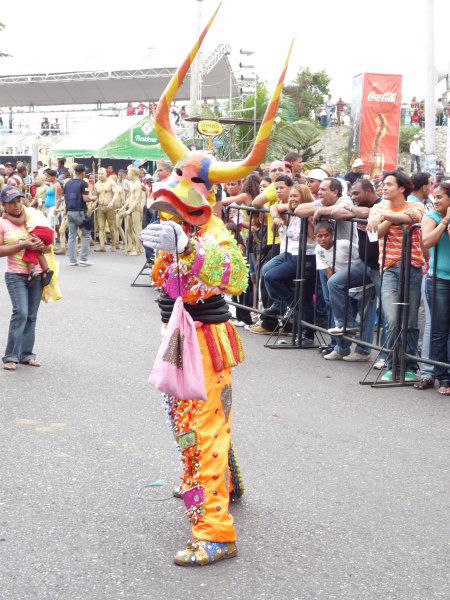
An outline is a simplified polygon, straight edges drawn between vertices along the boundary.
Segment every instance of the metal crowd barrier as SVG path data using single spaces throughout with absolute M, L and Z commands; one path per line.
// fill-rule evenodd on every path
M 412 225 L 409 229 L 403 225 L 402 253 L 399 268 L 400 272 L 396 321 L 392 348 L 386 348 L 380 342 L 383 317 L 381 297 L 377 298 L 377 308 L 378 322 L 374 327 L 375 343 L 361 340 L 364 324 L 364 313 L 368 282 L 367 263 L 364 262 L 360 318 L 358 336 L 351 335 L 347 328 L 350 301 L 349 285 L 352 261 L 352 253 L 354 229 L 358 223 L 367 224 L 367 219 L 352 218 L 350 222 L 349 247 L 349 260 L 347 266 L 347 282 L 345 298 L 343 332 L 340 338 L 377 352 L 377 354 L 361 384 L 376 387 L 386 387 L 412 385 L 412 382 L 405 382 L 406 359 L 428 364 L 450 367 L 449 364 L 416 355 L 411 355 L 406 352 L 410 303 L 409 301 L 412 245 L 414 229 L 420 228 L 420 224 Z M 280 317 L 265 347 L 276 349 L 311 349 L 310 344 L 305 348 L 302 344 L 302 335 L 304 330 L 312 330 L 319 342 L 324 341 L 324 335 L 329 336 L 328 329 L 335 324 L 330 322 L 331 311 L 329 311 L 328 328 L 317 322 L 317 301 L 319 293 L 319 277 L 316 269 L 314 315 L 313 323 L 302 319 L 305 297 L 305 271 L 308 218 L 302 218 L 297 258 L 296 275 L 293 280 L 294 288 L 294 299 L 289 308 L 293 317 L 289 343 L 281 338 L 289 321 Z M 226 207 L 225 213 L 229 222 L 229 211 L 233 209 L 237 210 L 237 216 L 231 227 L 235 232 L 237 241 L 242 244 L 242 224 L 246 223 L 249 233 L 245 242 L 247 260 L 253 253 L 256 259 L 254 284 L 256 287 L 255 306 L 248 306 L 238 299 L 233 301 L 227 300 L 229 304 L 244 310 L 261 314 L 262 310 L 258 308 L 263 285 L 261 278 L 261 270 L 272 250 L 271 256 L 278 254 L 277 246 L 263 246 L 265 235 L 269 233 L 262 219 L 270 210 L 231 204 Z M 375 380 L 368 380 L 368 376 L 377 360 L 381 354 L 392 355 L 392 366 L 393 378 L 392 382 L 381 382 L 381 370 Z M 435 313 L 436 268 L 432 275 L 431 327 L 429 357 L 432 357 L 432 343 Z M 325 215 L 322 219 L 330 221 L 334 229 L 333 259 L 333 273 L 335 272 L 336 250 L 336 224 L 339 222 Z M 256 214 L 259 220 L 258 240 L 259 252 L 255 252 L 255 238 L 251 231 Z M 386 239 L 385 237 L 382 254 L 381 285 L 382 287 L 386 252 Z M 287 236 L 283 247 L 278 251 L 287 253 L 288 241 Z M 435 246 L 435 266 L 438 260 L 437 246 Z M 294 214 L 287 212 L 288 223 Z M 241 213 L 247 213 L 247 217 L 243 219 Z M 367 257 L 368 236 L 365 251 Z

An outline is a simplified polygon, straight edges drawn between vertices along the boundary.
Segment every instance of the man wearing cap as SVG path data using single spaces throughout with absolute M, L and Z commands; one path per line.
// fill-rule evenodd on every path
M 364 173 L 364 161 L 360 158 L 356 158 L 352 164 L 352 170 L 347 173 L 344 178 L 346 181 L 350 182 L 350 185 L 353 185 L 357 179 L 360 179 Z
M 307 185 L 316 200 L 318 196 L 319 189 L 321 182 L 329 176 L 327 172 L 320 168 L 315 168 L 308 172 L 306 179 Z
M 411 175 L 414 171 L 414 166 L 416 165 L 418 174 L 421 170 L 420 158 L 422 146 L 422 143 L 419 138 L 419 135 L 414 135 L 413 141 L 410 143 L 410 147 L 409 149 L 411 157 L 411 162 L 410 167 Z
M 44 251 L 45 247 L 42 241 L 35 237 L 31 237 L 25 225 L 17 225 L 6 219 L 0 219 L 0 257 L 7 257 L 7 267 L 5 275 L 6 284 L 13 308 L 9 329 L 6 350 L 2 359 L 5 370 L 16 371 L 18 363 L 39 368 L 40 364 L 36 359 L 33 351 L 35 339 L 35 331 L 37 315 L 42 295 L 42 277 L 33 277 L 29 282 L 29 275 L 28 266 L 22 259 L 25 250 L 30 249 Z M 5 213 L 15 217 L 20 217 L 24 211 L 22 200 L 25 195 L 15 186 L 6 186 L 1 190 L 0 199 Z M 41 270 L 37 264 L 36 271 Z
M 5 177 L 4 175 L 5 181 L 13 174 L 15 169 L 15 165 L 11 162 L 6 162 L 5 165 Z

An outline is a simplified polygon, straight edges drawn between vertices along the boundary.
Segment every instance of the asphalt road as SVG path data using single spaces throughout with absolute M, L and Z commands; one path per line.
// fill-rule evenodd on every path
M 143 259 L 109 254 L 93 254 L 93 268 L 70 268 L 61 260 L 62 302 L 40 306 L 36 350 L 43 368 L 22 367 L 15 373 L 0 371 L 1 393 L 0 422 L 0 598 L 4 600 L 205 599 L 449 600 L 449 401 L 430 391 L 420 392 L 407 388 L 378 390 L 357 383 L 367 367 L 357 364 L 327 363 L 313 350 L 270 350 L 262 347 L 266 338 L 243 332 L 247 361 L 234 372 L 234 440 L 246 486 L 244 498 L 231 509 L 237 522 L 239 557 L 200 569 L 183 569 L 172 564 L 173 554 L 184 546 L 190 534 L 181 501 L 171 498 L 171 490 L 181 471 L 158 393 L 145 382 L 159 343 L 159 319 L 154 290 L 129 286 Z M 1 343 L 5 343 L 10 307 L 4 284 L 0 285 Z M 156 480 L 165 485 L 140 488 Z

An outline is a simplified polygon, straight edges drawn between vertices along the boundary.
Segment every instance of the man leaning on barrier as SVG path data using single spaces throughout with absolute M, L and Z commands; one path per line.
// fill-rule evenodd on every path
M 367 239 L 366 225 L 358 222 L 357 226 L 359 254 L 360 258 L 351 262 L 350 273 L 346 268 L 333 274 L 328 281 L 328 286 L 330 301 L 336 324 L 337 325 L 328 331 L 335 336 L 341 336 L 344 332 L 345 308 L 345 298 L 349 288 L 362 286 L 365 278 L 366 285 L 372 284 L 376 294 L 371 294 L 372 289 L 367 289 L 365 294 L 367 306 L 363 307 L 364 315 L 361 336 L 362 341 L 371 343 L 373 339 L 377 300 L 380 296 L 381 286 L 381 280 L 378 262 L 379 254 L 378 241 L 371 242 Z M 381 201 L 377 196 L 371 181 L 364 179 L 358 179 L 352 187 L 352 197 L 353 205 L 344 204 L 341 209 L 347 211 L 349 219 L 355 218 L 368 219 L 370 208 Z M 357 344 L 354 352 L 349 353 L 351 342 L 341 337 L 336 337 L 335 354 L 337 360 L 342 359 L 348 361 L 362 362 L 370 360 L 370 349 Z M 349 312 L 346 330 L 351 329 L 357 326 L 356 320 L 352 319 Z
M 391 351 L 398 341 L 394 339 L 397 326 L 399 294 L 402 283 L 401 262 L 403 238 L 403 225 L 407 231 L 412 225 L 421 222 L 424 212 L 424 206 L 417 202 L 407 202 L 406 198 L 414 188 L 410 178 L 398 170 L 384 174 L 383 200 L 370 209 L 367 231 L 378 231 L 380 256 L 379 261 L 383 271 L 381 293 L 385 334 L 385 347 Z M 425 264 L 421 243 L 420 229 L 416 228 L 412 233 L 411 263 L 406 265 L 406 269 L 410 268 L 409 297 L 406 351 L 409 355 L 416 355 L 418 339 L 418 312 L 421 295 L 422 268 Z M 416 381 L 418 368 L 417 361 L 406 358 L 405 381 Z M 382 380 L 388 382 L 393 381 L 394 377 L 392 369 L 393 361 L 392 351 L 386 359 L 388 371 L 383 375 Z M 385 254 L 383 258 L 383 247 L 385 243 Z

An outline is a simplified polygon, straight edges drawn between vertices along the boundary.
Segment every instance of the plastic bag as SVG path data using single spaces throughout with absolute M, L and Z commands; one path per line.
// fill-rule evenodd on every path
M 175 302 L 173 310 L 165 334 L 158 352 L 148 381 L 159 390 L 164 393 L 182 400 L 194 399 L 207 400 L 202 358 L 195 325 L 193 320 L 184 307 L 182 298 L 178 297 Z

